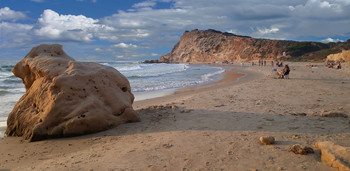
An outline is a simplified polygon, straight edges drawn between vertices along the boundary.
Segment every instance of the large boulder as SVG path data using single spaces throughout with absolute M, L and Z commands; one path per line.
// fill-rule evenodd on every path
M 12 69 L 13 74 L 22 79 L 26 89 L 26 93 L 22 97 L 15 106 L 8 117 L 7 124 L 6 136 L 22 136 L 29 141 L 33 141 L 56 137 L 63 137 L 86 134 L 105 130 L 127 122 L 135 122 L 140 120 L 138 114 L 133 110 L 132 105 L 134 99 L 129 82 L 120 72 L 113 68 L 95 63 L 75 61 L 64 52 L 61 45 L 56 44 L 52 45 L 41 45 L 34 48 Z

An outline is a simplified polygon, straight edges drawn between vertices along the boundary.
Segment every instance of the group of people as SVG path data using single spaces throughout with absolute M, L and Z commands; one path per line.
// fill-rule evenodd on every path
M 336 65 L 335 61 L 327 61 L 326 63 L 326 67 L 330 68 L 334 68 L 335 64 Z M 336 67 L 337 69 L 341 69 L 341 62 L 338 62 L 338 65 Z
M 290 69 L 288 65 L 284 65 L 283 62 L 281 62 L 277 61 L 276 64 L 277 67 L 283 67 L 283 69 L 279 71 L 278 72 L 274 67 L 275 64 L 274 61 L 271 61 L 271 66 L 273 67 L 273 71 L 276 71 L 277 71 L 277 75 L 275 76 L 279 79 L 288 79 L 289 77 Z M 266 66 L 267 61 L 261 60 L 259 60 L 258 63 L 259 66 Z M 256 65 L 253 61 L 252 63 L 252 66 Z M 241 67 L 245 66 L 243 65 L 245 64 L 241 63 Z

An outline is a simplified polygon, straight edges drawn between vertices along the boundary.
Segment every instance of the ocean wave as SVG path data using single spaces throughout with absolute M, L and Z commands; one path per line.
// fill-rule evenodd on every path
M 130 66 L 124 67 L 113 67 L 116 69 L 121 72 L 124 71 L 133 71 L 142 69 L 142 66 L 138 65 L 134 66 Z
M 16 78 L 12 78 L 3 80 L 3 83 L 8 84 L 22 84 L 22 80 L 17 78 L 16 76 Z
M 215 72 L 204 74 L 206 75 L 201 76 L 202 80 L 207 81 L 207 80 L 211 80 L 211 76 L 212 77 L 216 75 L 222 74 L 225 70 L 221 68 L 221 70 Z
M 150 87 L 136 88 L 132 89 L 133 92 L 138 92 L 153 91 L 169 89 L 174 89 L 178 88 L 194 86 L 195 85 L 201 84 L 204 82 L 202 81 L 194 81 L 190 82 L 185 82 L 179 83 L 181 82 L 171 84 L 171 83 L 165 85 L 149 86 Z
M 4 90 L 0 90 L 0 96 L 1 96 L 11 93 L 8 91 Z
M 12 72 L 12 67 L 13 69 L 14 65 L 3 65 L 1 66 L 0 67 L 0 72 Z
M 190 67 L 185 64 L 143 64 L 139 67 L 141 67 L 141 69 L 129 70 L 129 72 L 125 72 L 121 71 L 126 77 L 145 77 L 143 78 L 157 77 L 170 74 L 186 71 L 186 70 Z

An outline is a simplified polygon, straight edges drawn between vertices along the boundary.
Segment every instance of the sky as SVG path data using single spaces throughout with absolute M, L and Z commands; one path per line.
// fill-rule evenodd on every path
M 114 60 L 118 61 L 131 60 L 159 59 L 162 55 L 169 53 L 185 31 L 214 29 L 219 31 L 260 38 L 303 41 L 336 42 L 350 40 L 350 0 L 0 0 L 0 60 L 21 60 L 32 48 L 41 44 L 51 44 L 56 43 L 61 44 L 68 55 L 79 60 Z

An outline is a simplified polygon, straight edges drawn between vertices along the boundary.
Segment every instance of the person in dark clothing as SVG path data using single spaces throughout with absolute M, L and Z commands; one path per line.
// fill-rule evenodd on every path
M 281 71 L 277 72 L 277 78 L 282 79 L 287 78 L 285 79 L 289 78 L 290 69 L 288 65 L 285 65 L 283 69 Z

